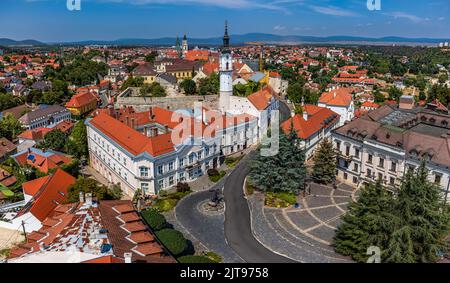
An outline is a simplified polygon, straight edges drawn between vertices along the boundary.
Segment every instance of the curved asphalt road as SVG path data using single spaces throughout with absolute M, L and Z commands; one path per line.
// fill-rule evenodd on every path
M 245 178 L 249 172 L 248 160 L 256 153 L 252 152 L 241 161 L 225 182 L 224 191 L 224 197 L 226 205 L 225 216 L 225 234 L 228 244 L 241 258 L 250 263 L 293 263 L 294 261 L 280 255 L 276 254 L 269 250 L 257 241 L 254 237 L 251 230 L 251 221 L 249 207 L 247 201 L 244 197 L 243 187 Z
M 254 263 L 293 263 L 295 261 L 280 255 L 276 254 L 268 249 L 255 239 L 252 233 L 250 213 L 248 203 L 244 196 L 243 188 L 245 179 L 250 170 L 248 162 L 253 158 L 255 152 L 252 152 L 244 158 L 226 179 L 223 192 L 226 205 L 225 214 L 225 236 L 228 243 L 239 256 L 247 262 Z M 280 120 L 283 121 L 291 117 L 291 111 L 285 102 L 280 101 Z

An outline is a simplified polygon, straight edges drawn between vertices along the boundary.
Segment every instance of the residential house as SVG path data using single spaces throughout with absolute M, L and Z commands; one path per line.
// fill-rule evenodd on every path
M 327 108 L 340 115 L 340 126 L 344 125 L 346 121 L 350 121 L 354 118 L 355 110 L 352 92 L 355 90 L 352 88 L 332 88 L 330 91 L 322 93 L 321 97 L 320 97 L 318 102 L 318 106 Z
M 0 227 L 13 230 L 17 230 L 23 228 L 27 233 L 37 231 L 45 225 L 44 221 L 54 212 L 54 209 L 64 202 L 67 198 L 68 188 L 75 183 L 75 178 L 59 168 L 54 174 L 37 179 L 31 181 L 23 184 L 25 188 L 24 194 L 27 195 L 26 204 L 21 211 L 14 215 L 12 219 L 5 219 L 0 222 Z
M 0 163 L 6 160 L 7 158 L 16 153 L 17 149 L 17 146 L 13 143 L 7 139 L 3 137 L 0 137 Z
M 95 93 L 91 92 L 81 92 L 83 93 L 78 93 L 72 96 L 70 100 L 65 105 L 66 108 L 70 111 L 73 116 L 80 116 L 88 113 L 96 109 L 98 105 L 98 101 L 99 97 Z
M 62 153 L 51 150 L 42 150 L 35 148 L 30 148 L 26 151 L 20 152 L 12 156 L 17 163 L 21 166 L 29 165 L 35 168 L 43 173 L 48 173 L 52 170 L 56 169 L 64 165 L 68 165 L 72 162 L 72 158 Z
M 282 123 L 281 127 L 285 134 L 289 134 L 293 129 L 297 134 L 297 136 L 300 140 L 299 146 L 304 149 L 306 158 L 308 159 L 312 158 L 316 149 L 325 138 L 329 138 L 331 136 L 331 132 L 338 127 L 340 119 L 339 115 L 327 108 L 311 105 L 304 105 L 302 108 L 302 114 L 297 114 Z
M 41 105 L 38 109 L 27 113 L 18 119 L 23 125 L 27 129 L 32 130 L 41 127 L 53 127 L 59 123 L 63 121 L 71 120 L 71 112 L 65 108 L 61 106 L 57 105 L 50 105 L 52 106 L 45 105 Z

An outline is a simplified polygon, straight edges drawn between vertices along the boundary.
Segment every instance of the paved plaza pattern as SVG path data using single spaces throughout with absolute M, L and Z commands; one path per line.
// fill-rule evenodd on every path
M 342 216 L 346 213 L 348 203 L 356 197 L 356 191 L 351 187 L 344 184 L 339 184 L 337 189 L 333 189 L 328 187 L 315 184 L 311 184 L 311 194 L 300 200 L 300 207 L 280 209 L 265 207 L 263 205 L 263 196 L 258 193 L 248 198 L 250 207 L 252 212 L 252 227 L 255 237 L 265 246 L 274 252 L 300 262 L 352 262 L 349 258 L 340 255 L 336 253 L 331 245 L 336 229 L 340 225 Z

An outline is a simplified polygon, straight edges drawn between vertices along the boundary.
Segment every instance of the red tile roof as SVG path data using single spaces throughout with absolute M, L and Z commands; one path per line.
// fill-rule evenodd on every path
M 274 95 L 272 90 L 268 85 L 260 90 L 248 96 L 248 100 L 254 105 L 257 110 L 261 111 L 266 109 L 269 105 L 270 101 Z
M 38 141 L 40 141 L 44 139 L 45 135 L 52 131 L 53 129 L 41 127 L 36 129 L 30 130 L 28 130 L 17 136 L 20 139 Z
M 96 94 L 92 92 L 84 92 L 73 95 L 69 102 L 66 103 L 65 107 L 72 108 L 80 108 L 84 106 L 88 105 L 98 100 L 98 98 Z
M 350 106 L 350 105 L 352 101 L 352 92 L 355 90 L 352 88 L 337 88 L 339 89 L 332 90 L 328 92 L 324 92 L 321 96 L 318 103 L 322 103 L 331 106 L 335 106 L 346 107 Z
M 134 262 L 139 261 L 159 263 L 172 263 L 176 262 L 174 258 L 165 255 L 163 249 L 158 243 L 154 241 L 155 239 L 146 226 L 139 220 L 129 223 L 124 225 L 119 219 L 122 215 L 122 213 L 117 211 L 124 211 L 125 214 L 130 213 L 129 208 L 132 207 L 131 201 L 121 200 L 115 201 L 101 201 L 99 204 L 99 210 L 101 215 L 101 219 L 104 226 L 108 231 L 108 239 L 110 240 L 113 247 L 113 252 L 116 257 L 122 258 L 125 253 L 132 252 L 132 261 Z M 130 232 L 129 230 L 122 228 L 127 225 L 127 228 L 136 232 Z M 133 229 L 131 224 L 133 224 Z
M 22 166 L 27 164 L 39 170 L 40 172 L 47 173 L 52 169 L 54 169 L 64 165 L 70 164 L 73 160 L 71 158 L 65 155 L 57 153 L 54 153 L 47 157 L 41 155 L 35 152 L 31 153 L 34 157 L 33 161 L 27 157 L 31 154 L 27 151 L 15 156 L 15 159 L 18 164 Z
M 290 132 L 293 126 L 299 138 L 303 139 L 307 139 L 309 138 L 322 129 L 325 129 L 335 124 L 339 121 L 339 115 L 332 111 L 326 108 L 320 107 L 313 105 L 305 105 L 303 111 L 308 114 L 308 118 L 306 121 L 301 114 L 298 114 L 293 117 L 282 123 L 281 127 L 286 134 Z
M 31 189 L 34 193 L 33 197 L 29 204 L 17 215 L 24 215 L 22 214 L 29 212 L 35 216 L 39 221 L 44 221 L 48 216 L 57 206 L 65 201 L 68 192 L 68 188 L 75 183 L 75 178 L 59 168 L 54 174 L 49 177 L 44 177 L 46 182 L 35 182 L 34 184 L 37 186 L 41 185 L 40 189 L 36 188 Z
M 36 195 L 42 188 L 44 184 L 46 184 L 51 177 L 52 176 L 46 176 L 26 182 L 22 184 L 22 188 L 25 194 L 32 196 Z
M 107 255 L 109 256 L 104 256 L 90 260 L 82 262 L 82 263 L 101 264 L 120 263 L 124 263 L 124 260 L 120 258 L 118 258 L 112 255 Z

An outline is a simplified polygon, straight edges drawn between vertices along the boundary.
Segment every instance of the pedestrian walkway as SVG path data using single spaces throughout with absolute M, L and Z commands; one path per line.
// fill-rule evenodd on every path
M 349 201 L 355 196 L 356 192 L 353 188 L 340 184 L 336 190 L 329 187 L 313 184 L 311 187 L 311 194 L 301 200 L 299 208 L 292 208 L 279 209 L 264 207 L 263 202 L 263 195 L 254 194 L 248 198 L 251 209 L 252 223 L 253 232 L 256 238 L 265 246 L 275 252 L 295 260 L 302 262 L 314 263 L 319 262 L 352 262 L 349 258 L 340 255 L 336 253 L 331 245 L 337 228 L 341 222 L 341 217 L 345 214 Z

